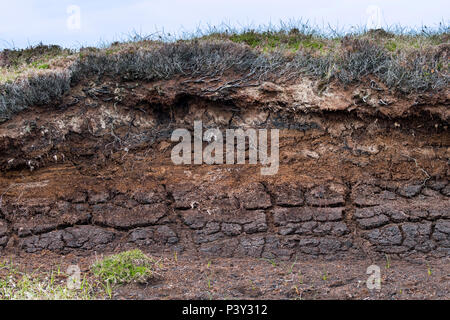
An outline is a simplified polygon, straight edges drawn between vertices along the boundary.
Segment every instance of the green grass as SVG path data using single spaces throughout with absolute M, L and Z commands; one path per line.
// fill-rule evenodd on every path
M 70 288 L 67 283 L 67 276 L 58 269 L 47 272 L 43 272 L 39 270 L 29 273 L 21 271 L 19 267 L 10 262 L 0 262 L 0 300 L 85 300 L 98 299 L 104 297 L 104 292 L 101 291 L 95 281 L 94 282 L 85 277 L 81 278 L 80 289 Z
M 263 258 L 262 258 L 263 260 L 269 262 L 274 268 L 277 267 L 277 263 L 275 259 Z
M 48 277 L 43 279 L 23 275 L 16 281 L 11 278 L 7 278 L 0 280 L 0 300 L 82 300 L 89 300 L 97 298 L 94 288 L 85 278 L 83 281 L 82 289 L 70 289 L 65 282 L 60 283 L 56 283 Z
M 39 70 L 44 70 L 54 68 L 56 68 L 58 64 L 52 66 L 53 62 L 66 58 L 75 53 L 73 51 L 68 49 L 64 49 L 56 45 L 43 45 L 41 42 L 40 44 L 23 49 L 6 49 L 0 52 L 0 83 L 14 80 L 23 75 Z
M 258 49 L 264 52 L 270 51 L 276 49 L 295 51 L 302 49 L 320 50 L 327 45 L 327 39 L 310 35 L 306 35 L 292 30 L 287 32 L 283 31 L 271 32 L 270 31 L 260 32 L 252 30 L 242 32 L 229 35 L 227 34 L 221 34 L 217 33 L 203 37 L 203 39 L 212 39 L 229 40 L 233 42 L 246 44 L 253 48 Z
M 110 285 L 123 284 L 133 282 L 137 282 L 144 283 L 150 280 L 154 275 L 153 271 L 155 263 L 152 259 L 145 255 L 142 251 L 135 249 L 136 250 L 127 251 L 117 254 L 109 256 L 95 263 L 92 267 L 92 271 L 103 283 Z
M 265 30 L 247 29 L 242 31 L 224 32 L 215 32 L 199 37 L 203 40 L 229 40 L 233 42 L 246 44 L 253 48 L 263 51 L 267 51 L 271 49 L 292 50 L 302 50 L 319 51 L 324 52 L 337 50 L 349 40 L 370 40 L 392 52 L 398 49 L 423 49 L 449 42 L 448 26 L 442 26 L 439 32 L 428 33 L 426 30 L 405 32 L 401 30 L 397 31 L 385 31 L 381 29 L 375 30 L 361 30 L 357 32 L 344 34 L 327 34 L 317 30 L 309 29 L 288 28 L 277 30 Z
M 3 54 L 5 57 L 7 64 L 11 67 L 18 67 L 25 64 L 30 64 L 38 62 L 42 62 L 47 61 L 55 57 L 59 57 L 71 53 L 71 51 L 67 49 L 64 49 L 59 46 L 55 45 L 45 45 L 41 43 L 35 46 L 29 46 L 28 48 L 17 50 L 4 50 Z
M 61 266 L 58 265 L 50 271 L 36 270 L 29 272 L 23 270 L 17 265 L 9 261 L 0 261 L 0 300 L 86 300 L 111 298 L 115 289 L 120 285 L 132 282 L 147 282 L 155 276 L 154 270 L 155 262 L 139 250 L 132 250 L 105 257 L 91 266 L 91 270 L 80 275 L 79 287 L 75 286 L 71 286 L 68 282 L 71 275 L 61 271 Z
M 390 269 L 391 265 L 391 259 L 389 255 L 387 254 L 385 254 L 385 258 L 386 262 L 385 267 L 386 269 Z

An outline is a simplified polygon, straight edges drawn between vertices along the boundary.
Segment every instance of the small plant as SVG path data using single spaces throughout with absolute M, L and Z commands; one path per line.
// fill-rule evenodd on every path
M 256 287 L 253 281 L 251 279 L 249 280 L 251 287 L 251 288 L 254 292 L 256 289 Z
M 322 278 L 323 281 L 327 281 L 328 279 L 328 275 L 327 271 L 324 271 L 321 278 Z
M 292 274 L 293 270 L 294 267 L 297 261 L 297 257 L 295 257 L 295 260 L 291 265 L 289 269 L 289 274 Z
M 303 284 L 303 276 L 299 270 L 298 275 L 298 280 L 300 284 Z
M 385 46 L 387 50 L 389 50 L 391 52 L 395 52 L 397 48 L 397 44 L 396 43 L 392 41 L 388 41 Z
M 428 264 L 427 268 L 427 272 L 428 276 L 431 276 L 432 274 L 432 270 L 429 264 Z
M 141 251 L 137 249 L 128 251 L 109 256 L 98 262 L 93 265 L 92 268 L 93 273 L 97 276 L 108 286 L 118 284 L 133 282 L 146 282 L 154 276 L 153 269 L 155 262 Z
M 387 254 L 385 254 L 386 262 L 386 269 L 390 269 L 391 265 L 391 260 L 389 255 Z
M 206 277 L 207 285 L 208 290 L 211 291 L 212 289 L 212 283 L 211 279 L 212 273 L 213 273 L 211 269 L 210 269 L 212 264 L 211 260 L 209 260 L 206 266 L 207 270 L 205 272 Z M 210 298 L 212 297 L 211 292 L 207 293 L 209 294 Z
M 50 68 L 49 64 L 43 63 L 45 64 L 41 64 L 36 67 L 39 69 L 48 69 Z
M 104 288 L 105 293 L 106 293 L 110 300 L 112 297 L 112 288 L 110 283 L 108 282 L 104 283 L 106 284 L 102 284 Z
M 277 267 L 277 264 L 275 260 L 273 259 L 269 259 L 265 258 L 267 259 L 263 259 L 270 263 L 273 267 Z
M 301 294 L 297 286 L 295 285 L 294 284 L 293 288 L 298 296 L 301 296 Z

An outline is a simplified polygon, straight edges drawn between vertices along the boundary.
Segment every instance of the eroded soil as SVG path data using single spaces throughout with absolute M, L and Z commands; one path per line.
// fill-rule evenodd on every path
M 440 94 L 438 98 L 410 97 L 380 103 L 378 107 L 372 105 L 381 93 L 377 92 L 361 97 L 355 90 L 318 92 L 304 83 L 286 89 L 270 84 L 228 92 L 203 92 L 197 87 L 183 87 L 181 80 L 158 85 L 140 84 L 82 83 L 73 88 L 71 94 L 53 107 L 35 107 L 0 125 L 0 250 L 3 256 L 18 256 L 24 262 L 38 254 L 38 261 L 46 261 L 46 255 L 92 257 L 93 253 L 110 252 L 132 247 L 139 247 L 150 253 L 166 257 L 176 252 L 184 257 L 178 265 L 171 265 L 163 274 L 161 287 L 136 288 L 118 295 L 149 298 L 178 297 L 207 298 L 196 283 L 204 280 L 200 265 L 212 258 L 217 265 L 218 290 L 211 293 L 214 298 L 253 297 L 243 283 L 258 282 L 259 298 L 331 297 L 344 298 L 381 298 L 398 297 L 399 287 L 412 288 L 408 297 L 449 298 L 450 214 L 448 93 Z M 205 128 L 263 128 L 280 130 L 280 165 L 277 175 L 265 176 L 260 174 L 261 165 L 173 165 L 170 156 L 174 143 L 170 141 L 171 132 L 178 127 L 192 130 L 193 120 L 202 120 Z M 365 269 L 374 261 L 382 261 L 386 255 L 399 259 L 397 267 L 386 273 L 386 289 L 379 294 L 367 293 L 356 280 L 367 279 Z M 314 280 L 293 292 L 290 275 L 274 267 L 264 259 L 296 262 L 306 278 L 315 279 L 318 271 L 329 270 L 336 278 L 331 282 Z M 437 271 L 434 280 L 427 278 L 426 268 L 422 275 L 424 261 L 432 261 Z M 184 280 L 174 279 L 182 273 Z

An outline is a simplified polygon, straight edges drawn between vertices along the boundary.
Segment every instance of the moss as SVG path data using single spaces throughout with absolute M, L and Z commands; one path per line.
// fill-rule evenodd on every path
M 391 52 L 395 52 L 397 48 L 397 44 L 393 41 L 389 41 L 385 44 L 385 48 Z
M 240 34 L 235 34 L 231 35 L 229 39 L 234 42 L 239 43 L 244 43 L 254 48 L 257 46 L 261 45 L 263 38 L 262 34 L 260 34 L 254 31 L 251 31 Z M 269 40 L 267 37 L 265 40 Z

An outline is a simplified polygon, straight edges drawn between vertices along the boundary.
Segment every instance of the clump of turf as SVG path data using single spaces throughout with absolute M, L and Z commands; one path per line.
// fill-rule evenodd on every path
M 15 114 L 32 106 L 57 105 L 64 95 L 81 80 L 94 77 L 100 80 L 104 77 L 113 77 L 123 81 L 151 81 L 172 79 L 178 76 L 206 79 L 221 79 L 231 81 L 234 76 L 242 86 L 261 81 L 274 81 L 279 83 L 306 76 L 325 84 L 337 80 L 344 85 L 363 83 L 369 80 L 378 81 L 386 86 L 390 91 L 400 94 L 435 92 L 446 89 L 449 84 L 450 26 L 441 23 L 437 29 L 408 30 L 392 29 L 363 30 L 346 33 L 336 31 L 325 33 L 301 22 L 295 27 L 283 26 L 279 29 L 214 30 L 208 34 L 170 41 L 157 38 L 136 36 L 125 42 L 99 48 L 84 48 L 74 51 L 52 46 L 40 45 L 20 50 L 0 50 L 0 123 L 9 120 Z
M 133 282 L 144 283 L 152 279 L 154 275 L 153 268 L 155 262 L 151 258 L 144 254 L 141 250 L 137 249 L 123 252 L 114 255 L 108 256 L 97 262 L 91 267 L 93 273 L 100 278 L 100 280 L 109 285 L 122 284 Z
M 52 58 L 59 57 L 65 55 L 71 54 L 73 52 L 68 49 L 64 49 L 57 45 L 45 45 L 41 43 L 35 46 L 30 46 L 24 49 L 6 49 L 1 52 L 0 57 L 0 66 L 5 67 L 18 67 L 25 64 L 40 64 Z

